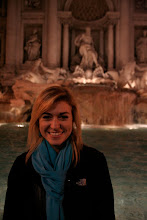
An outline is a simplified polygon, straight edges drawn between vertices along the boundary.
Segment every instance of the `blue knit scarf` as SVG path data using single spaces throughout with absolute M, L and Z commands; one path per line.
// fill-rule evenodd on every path
M 58 155 L 56 152 L 46 140 L 44 139 L 37 149 L 33 152 L 32 157 L 32 163 L 34 168 L 41 176 L 42 183 L 45 189 L 46 193 L 46 208 L 47 220 L 64 220 L 64 216 L 62 204 L 63 199 L 64 195 L 64 184 L 67 170 L 68 170 L 72 160 L 72 148 L 71 144 L 68 139 L 67 143 L 66 141 L 66 146 L 62 149 L 60 151 Z

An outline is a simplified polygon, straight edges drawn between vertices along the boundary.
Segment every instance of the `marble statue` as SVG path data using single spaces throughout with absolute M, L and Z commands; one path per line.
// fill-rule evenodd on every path
M 82 58 L 81 62 L 80 63 L 80 67 L 84 70 L 89 69 L 93 69 L 93 68 L 98 66 L 98 60 L 97 62 L 98 55 L 94 47 L 94 43 L 91 34 L 91 29 L 88 27 L 87 26 L 85 33 L 83 33 L 79 35 L 75 38 L 75 45 L 79 48 L 79 52 Z
M 59 68 L 51 69 L 47 67 L 45 67 L 41 59 L 38 59 L 34 61 L 34 63 L 30 69 L 28 69 L 26 73 L 18 77 L 19 79 L 24 80 L 31 81 L 29 82 L 36 83 L 44 83 L 42 84 L 57 82 L 55 81 L 62 80 L 64 81 L 67 77 L 68 74 L 66 70 L 62 68 Z
M 63 68 L 57 68 L 59 67 L 52 69 L 51 69 L 47 67 L 46 68 L 43 64 L 43 62 L 41 62 L 40 66 L 43 72 L 43 75 L 45 75 L 47 79 L 47 83 L 50 83 L 48 82 L 52 81 L 54 82 L 58 80 L 63 80 L 63 82 L 66 78 L 67 80 L 68 74 L 68 72 Z
M 72 81 L 73 79 L 74 83 L 87 84 L 87 83 L 94 84 L 102 84 L 109 85 L 115 87 L 116 87 L 116 82 L 108 77 L 105 77 L 105 75 L 103 69 L 101 65 L 99 65 L 92 71 L 91 69 L 87 69 L 84 71 L 78 64 L 75 69 L 75 70 L 72 75 Z
M 27 53 L 27 60 L 29 61 L 33 61 L 38 59 L 39 57 L 40 59 L 40 51 L 41 43 L 38 37 L 37 30 L 38 29 L 34 29 L 33 32 L 33 33 L 29 38 L 29 39 L 26 43 L 25 47 L 24 48 Z
M 135 69 L 134 79 L 133 79 L 135 82 L 135 86 L 133 87 L 137 90 L 142 90 L 142 89 L 147 91 L 147 65 L 143 67 L 140 66 L 136 64 Z
M 137 90 L 144 89 L 146 90 L 147 88 L 147 66 L 142 67 L 138 65 L 137 65 L 135 61 L 131 61 L 133 62 L 129 62 L 119 71 L 109 71 L 104 74 L 104 78 L 108 78 L 114 80 L 119 88 L 123 88 L 124 87 Z
M 130 62 L 128 62 L 122 69 L 118 71 L 114 70 L 105 72 L 105 76 L 103 77 L 108 78 L 113 80 L 117 83 L 117 87 L 122 88 L 126 86 L 127 85 L 130 87 L 128 88 L 132 88 L 132 87 L 131 83 L 134 77 L 135 71 L 136 62 L 134 61 Z
M 41 62 L 42 62 L 41 59 L 38 59 L 33 62 L 35 63 L 33 63 L 31 68 L 26 71 L 26 73 L 21 74 L 23 75 L 18 76 L 18 79 L 24 80 L 34 83 L 46 83 L 47 81 L 46 77 L 41 75 L 39 70 Z
M 143 33 L 143 37 L 141 37 L 137 40 L 136 45 L 136 51 L 137 59 L 139 63 L 147 63 L 147 30 L 144 30 Z

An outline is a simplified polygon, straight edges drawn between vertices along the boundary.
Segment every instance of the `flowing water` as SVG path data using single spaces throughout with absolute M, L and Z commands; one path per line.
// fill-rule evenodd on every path
M 113 127 L 107 126 L 99 127 L 83 126 L 82 131 L 84 143 L 97 149 L 104 153 L 107 159 L 108 164 L 112 182 L 114 191 L 115 205 L 116 220 L 146 220 L 147 218 L 146 206 L 147 202 L 147 173 L 146 175 L 147 167 L 146 157 L 147 155 L 146 151 L 147 143 L 147 126 L 132 125 L 134 126 L 117 127 Z M 3 208 L 4 204 L 8 174 L 13 162 L 17 156 L 26 150 L 26 144 L 28 127 L 29 123 L 20 123 L 22 124 L 14 123 L 0 124 L 0 220 L 2 219 Z

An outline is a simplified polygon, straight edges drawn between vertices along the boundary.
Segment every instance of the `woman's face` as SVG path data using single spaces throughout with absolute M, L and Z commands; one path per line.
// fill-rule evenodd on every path
M 70 135 L 72 131 L 72 124 L 73 120 L 72 115 L 72 110 L 71 106 L 64 101 L 59 101 L 53 105 L 53 107 L 43 114 L 42 115 L 39 120 L 39 127 L 41 135 L 42 135 L 58 153 L 62 146 L 62 143 L 66 141 L 66 140 Z

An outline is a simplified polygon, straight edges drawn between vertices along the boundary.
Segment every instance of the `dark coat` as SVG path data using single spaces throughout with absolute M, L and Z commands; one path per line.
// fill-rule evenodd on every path
M 75 168 L 72 163 L 66 175 L 64 198 L 63 203 L 64 212 L 65 216 L 65 220 L 113 220 L 115 219 L 114 210 L 114 206 L 113 191 L 109 173 L 106 160 L 103 154 L 95 149 L 90 147 L 84 146 L 81 152 L 80 161 Z M 26 165 L 25 162 L 26 153 L 24 153 L 17 157 L 13 165 L 9 174 L 8 181 L 8 185 L 4 210 L 3 220 L 8 220 L 13 219 L 18 220 L 45 220 L 46 216 L 45 205 L 46 207 L 45 191 L 42 184 L 40 175 L 35 171 L 32 165 L 31 157 Z

